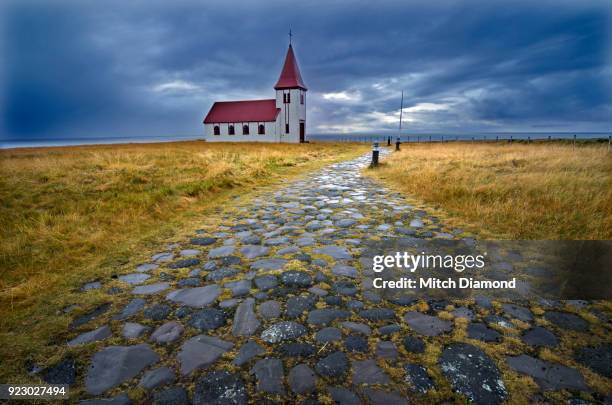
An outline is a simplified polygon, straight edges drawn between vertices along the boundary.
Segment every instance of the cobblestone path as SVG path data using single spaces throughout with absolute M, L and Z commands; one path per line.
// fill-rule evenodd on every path
M 544 302 L 502 303 L 482 297 L 461 301 L 388 298 L 371 287 L 372 270 L 363 254 L 366 241 L 386 238 L 465 239 L 462 230 L 444 228 L 438 219 L 408 204 L 402 197 L 359 173 L 369 159 L 365 157 L 329 166 L 268 195 L 259 196 L 230 215 L 220 214 L 217 227 L 198 230 L 191 239 L 170 245 L 116 280 L 102 280 L 85 285 L 83 290 L 98 289 L 126 297 L 126 306 L 103 305 L 88 312 L 76 311 L 64 360 L 40 372 L 47 382 L 70 383 L 74 400 L 89 404 L 157 403 L 161 404 L 332 403 L 346 404 L 463 403 L 467 400 L 482 404 L 534 401 L 581 404 L 605 402 L 610 389 L 611 365 L 609 319 L 595 302 Z

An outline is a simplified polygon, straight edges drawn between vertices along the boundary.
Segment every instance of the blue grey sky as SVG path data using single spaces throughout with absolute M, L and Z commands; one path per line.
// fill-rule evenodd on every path
M 400 91 L 405 90 L 404 115 L 406 132 L 533 131 L 612 131 L 612 62 L 611 2 L 601 1 L 382 1 L 175 1 L 3 0 L 0 5 L 0 129 L 4 140 L 102 137 L 202 135 L 202 119 L 215 100 L 272 98 L 286 51 L 290 26 L 294 34 L 293 41 L 302 74 L 308 88 L 308 129 L 310 133 L 374 133 L 397 128 Z

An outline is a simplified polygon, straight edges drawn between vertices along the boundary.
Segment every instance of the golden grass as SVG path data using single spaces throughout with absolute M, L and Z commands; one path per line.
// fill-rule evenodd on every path
M 191 234 L 210 216 L 206 215 L 236 196 L 245 196 L 256 187 L 275 184 L 326 164 L 366 152 L 367 146 L 355 144 L 209 144 L 194 141 L 188 142 L 0 150 L 0 339 L 0 378 L 25 374 L 23 362 L 27 357 L 39 358 L 49 339 L 65 329 L 71 317 L 62 313 L 63 306 L 74 301 L 82 283 L 98 278 L 108 277 L 130 261 L 143 260 L 151 254 L 151 249 L 160 249 L 161 242 L 181 233 Z M 94 303 L 102 294 L 89 293 L 85 299 Z
M 431 144 L 404 144 L 401 151 L 393 154 L 377 170 L 367 170 L 368 174 L 382 179 L 394 188 L 435 209 L 439 208 L 447 224 L 463 228 L 484 237 L 515 239 L 612 239 L 612 153 L 608 153 L 605 145 L 587 145 L 574 148 L 570 145 L 549 144 L 435 143 Z

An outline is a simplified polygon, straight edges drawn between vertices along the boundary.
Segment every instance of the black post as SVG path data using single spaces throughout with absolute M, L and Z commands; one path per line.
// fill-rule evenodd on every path
M 400 149 L 400 138 L 398 135 L 396 142 L 396 149 L 394 150 L 399 151 Z
M 431 142 L 432 138 L 430 134 L 429 138 L 429 142 Z
M 513 139 L 513 137 L 511 134 L 509 142 L 512 143 Z
M 498 142 L 498 140 L 499 136 L 496 136 L 496 142 Z
M 379 161 L 379 144 L 380 143 L 377 142 L 373 143 L 372 154 L 372 159 L 370 167 L 375 167 L 378 165 Z
M 387 146 L 391 146 L 391 138 L 389 135 L 387 141 Z
M 574 134 L 573 139 L 573 146 L 575 149 L 576 143 L 576 134 Z
M 551 137 L 550 134 L 548 137 L 548 141 L 551 141 Z

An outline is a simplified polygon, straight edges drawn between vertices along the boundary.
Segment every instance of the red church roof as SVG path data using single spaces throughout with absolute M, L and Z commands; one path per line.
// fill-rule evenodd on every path
M 262 122 L 275 121 L 280 109 L 276 108 L 276 99 L 266 99 L 264 100 L 232 101 L 222 102 L 215 102 L 203 122 L 205 123 L 229 123 L 252 122 Z
M 308 90 L 307 89 L 302 79 L 296 59 L 291 45 L 289 45 L 284 65 L 279 79 L 274 88 L 277 90 L 281 89 L 300 88 L 304 90 Z

